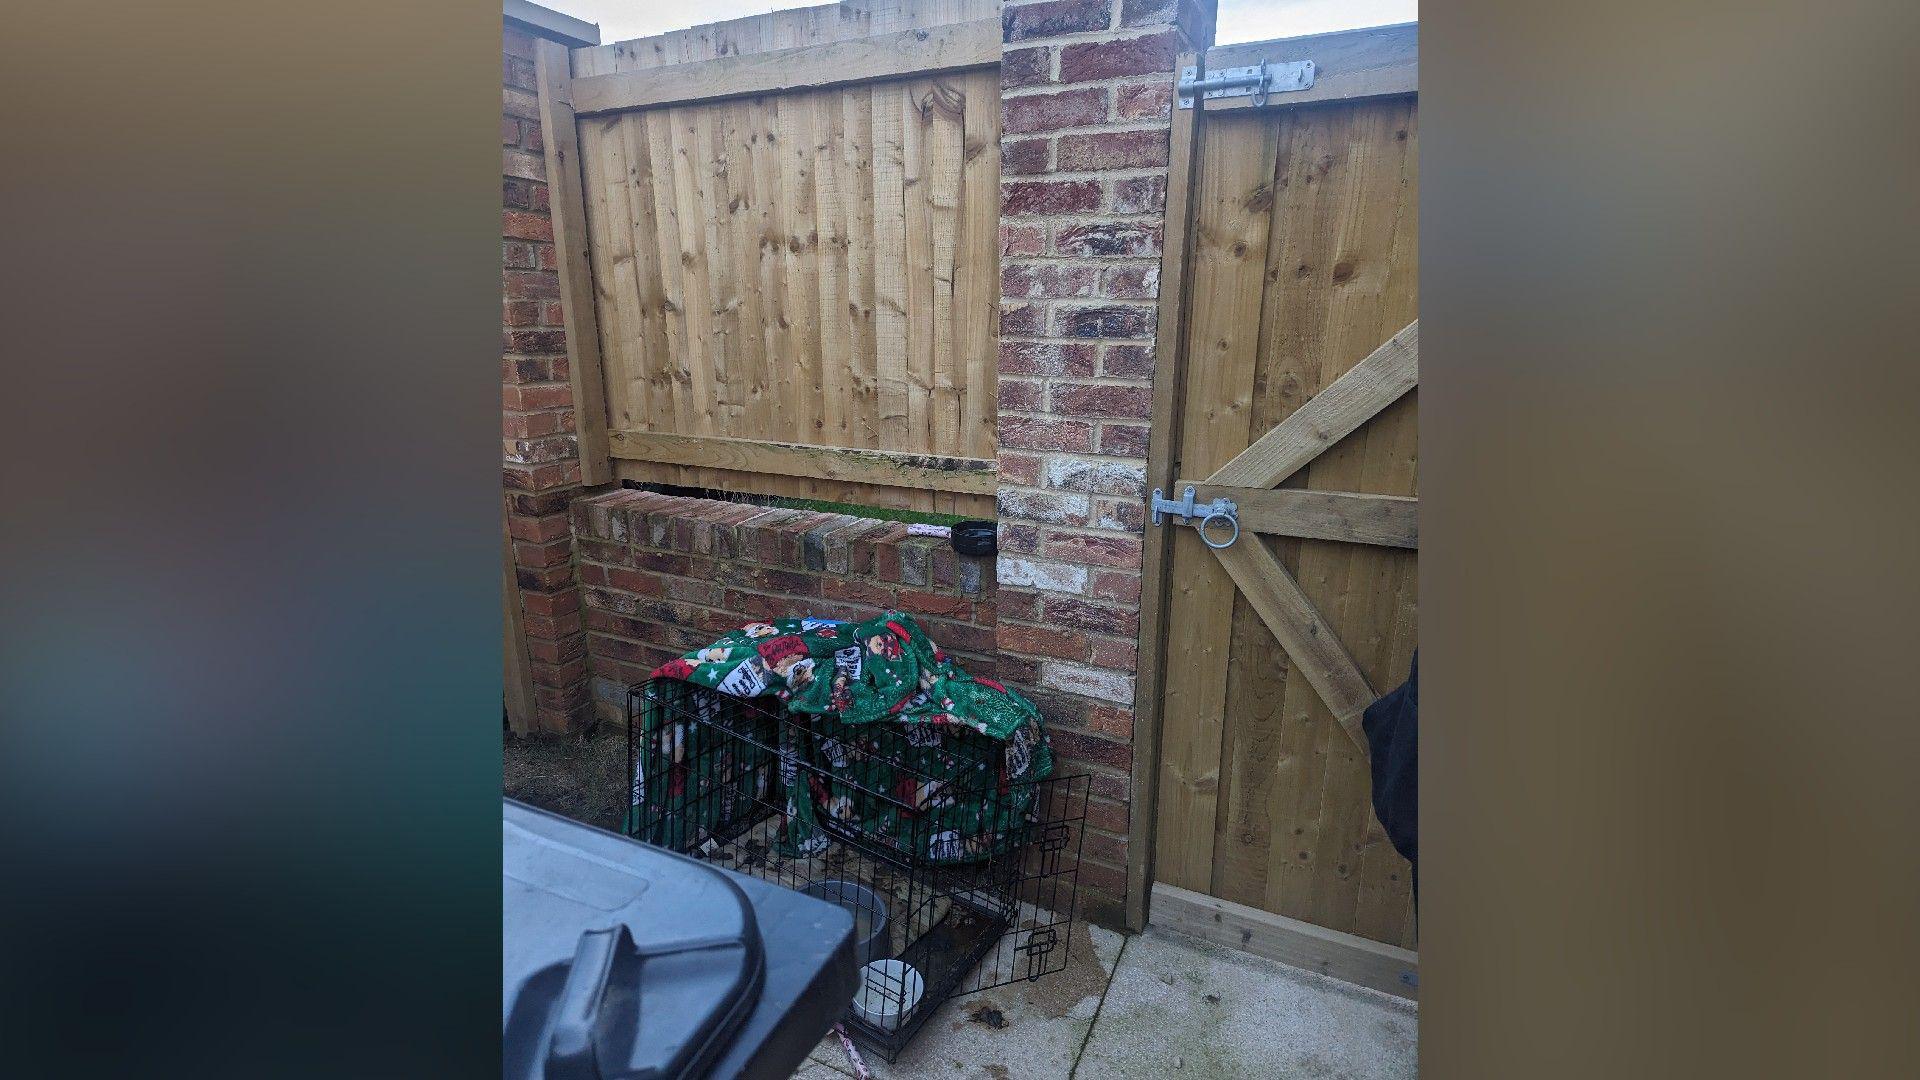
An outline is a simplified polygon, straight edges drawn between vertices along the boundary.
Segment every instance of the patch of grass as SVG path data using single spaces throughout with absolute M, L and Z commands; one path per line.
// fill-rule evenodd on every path
M 627 793 L 625 731 L 618 725 L 601 723 L 584 735 L 565 736 L 545 733 L 522 736 L 506 735 L 503 742 L 503 794 L 594 826 L 619 831 L 624 813 L 623 800 Z
M 769 504 L 777 507 L 807 510 L 824 513 L 840 514 L 906 523 L 950 526 L 969 519 L 965 516 L 814 500 L 783 498 L 776 498 Z

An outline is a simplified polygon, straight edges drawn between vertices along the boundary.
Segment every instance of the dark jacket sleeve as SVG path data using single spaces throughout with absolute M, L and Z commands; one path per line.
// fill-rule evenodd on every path
M 1417 881 L 1417 712 L 1417 673 L 1418 657 L 1416 652 L 1407 681 L 1365 709 L 1362 723 L 1371 754 L 1372 799 L 1375 812 L 1393 847 L 1413 865 Z

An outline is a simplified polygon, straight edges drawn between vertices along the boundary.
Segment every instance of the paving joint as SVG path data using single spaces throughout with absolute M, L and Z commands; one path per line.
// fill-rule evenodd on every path
M 1122 935 L 1120 950 L 1115 956 L 1111 970 L 1103 984 L 1100 998 L 1079 1046 L 1076 1050 L 1067 1080 L 1076 1080 L 1080 1063 L 1097 1027 L 1109 993 L 1125 961 L 1126 953 L 1134 938 L 1132 934 Z

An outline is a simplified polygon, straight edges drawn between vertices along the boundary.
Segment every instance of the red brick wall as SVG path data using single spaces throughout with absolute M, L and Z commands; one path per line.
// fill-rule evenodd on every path
M 749 621 L 810 615 L 862 621 L 890 609 L 911 612 L 937 643 L 973 674 L 994 675 L 995 590 L 990 559 L 959 556 L 943 538 L 909 537 L 906 525 L 856 517 L 675 497 L 639 491 L 615 491 L 577 500 L 572 506 L 595 714 L 607 720 L 622 720 L 626 686 L 645 679 L 654 667 Z
M 890 606 L 924 613 L 933 636 L 975 670 L 1012 682 L 1040 705 L 1065 769 L 1094 775 L 1081 877 L 1086 911 L 1099 922 L 1116 923 L 1125 891 L 1147 453 L 1174 67 L 1179 50 L 1211 41 L 1211 0 L 1008 0 L 1003 12 L 1001 282 L 998 402 L 1000 555 L 994 565 L 958 558 L 939 540 L 907 539 L 903 525 L 627 492 L 581 496 L 529 39 L 510 30 L 505 39 L 503 282 L 505 480 L 543 725 L 565 731 L 592 713 L 617 719 L 627 686 L 659 663 L 752 618 L 810 613 L 861 619 Z
M 572 544 L 566 507 L 581 490 L 574 417 L 548 199 L 543 142 L 534 77 L 534 38 L 510 27 L 503 35 L 503 204 L 502 227 L 503 310 L 503 482 L 508 530 L 511 534 L 540 727 L 566 731 L 584 710 L 587 701 L 585 641 L 572 563 Z
M 1210 37 L 1210 5 L 1183 6 L 1178 0 L 1009 0 L 1003 11 L 1002 118 L 1002 285 L 999 370 L 999 642 L 1003 674 L 1040 703 L 1066 768 L 1095 774 L 1081 878 L 1090 915 L 1111 922 L 1125 893 L 1145 483 L 1175 59 L 1191 37 Z

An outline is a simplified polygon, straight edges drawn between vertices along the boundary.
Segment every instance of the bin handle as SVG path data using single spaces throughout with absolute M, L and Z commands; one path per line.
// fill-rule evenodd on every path
M 659 944 L 644 948 L 636 946 L 627 923 L 581 933 L 569 974 L 554 1008 L 554 1021 L 547 1059 L 546 1080 L 599 1080 L 609 1074 L 600 1069 L 595 1045 L 603 1025 L 601 1009 L 616 966 L 625 956 L 640 964 L 650 959 L 697 951 L 742 947 L 738 936 L 712 935 Z
M 613 927 L 582 932 L 570 971 L 556 1005 L 545 1075 L 551 1080 L 596 1080 L 602 1075 L 597 1062 L 595 1039 L 601 1005 L 619 954 L 634 951 L 630 930 L 623 922 Z

